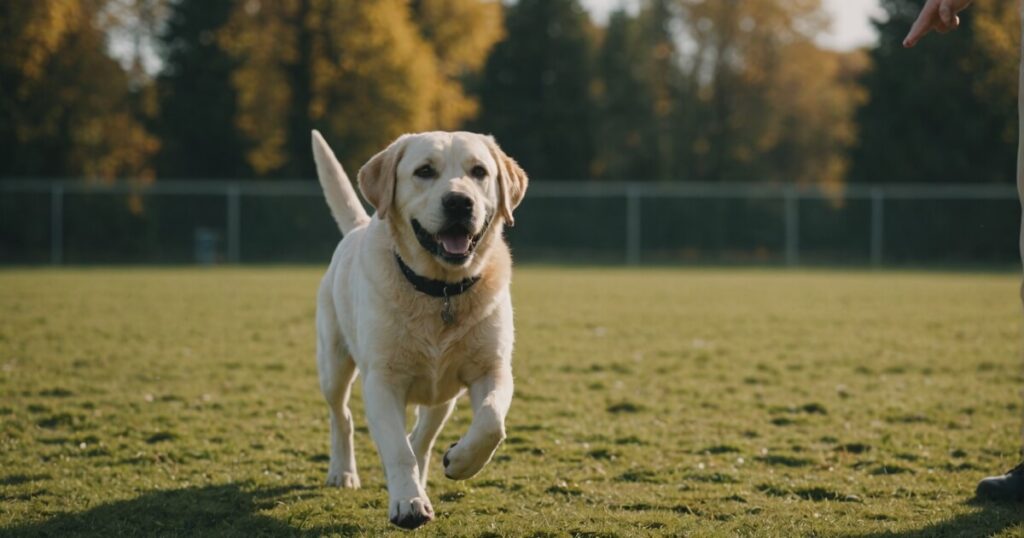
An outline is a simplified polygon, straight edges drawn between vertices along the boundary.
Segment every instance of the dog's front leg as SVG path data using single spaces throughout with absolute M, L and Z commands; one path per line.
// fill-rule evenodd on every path
M 371 434 L 377 446 L 385 471 L 389 497 L 389 516 L 391 523 L 407 529 L 413 529 L 433 519 L 434 513 L 430 502 L 420 483 L 416 457 L 409 443 L 405 429 L 405 398 L 407 383 L 396 383 L 390 377 L 371 370 L 363 379 L 365 408 Z
M 477 474 L 491 458 L 505 436 L 505 419 L 510 406 L 513 392 L 513 382 L 510 366 L 506 364 L 485 374 L 470 384 L 469 390 L 473 412 L 473 418 L 469 429 L 465 436 L 449 448 L 443 459 L 446 477 L 457 480 L 467 479 Z

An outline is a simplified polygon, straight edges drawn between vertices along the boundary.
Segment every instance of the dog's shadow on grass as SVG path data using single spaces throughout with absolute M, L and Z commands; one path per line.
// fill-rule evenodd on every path
M 351 535 L 364 530 L 355 525 L 347 524 L 324 527 L 305 526 L 303 521 L 284 522 L 259 513 L 272 507 L 287 494 L 306 488 L 295 486 L 265 489 L 257 488 L 247 489 L 237 484 L 220 485 L 148 492 L 133 499 L 106 503 L 83 512 L 58 514 L 45 521 L 6 529 L 2 534 L 6 536 L 227 536 L 319 536 L 327 534 Z
M 858 535 L 854 538 L 928 538 L 944 536 L 954 537 L 967 536 L 990 536 L 1010 528 L 1016 525 L 1024 524 L 1024 511 L 1019 503 L 1010 503 L 1002 504 L 973 500 L 966 503 L 976 509 L 972 512 L 934 523 L 919 529 L 903 531 L 889 531 Z

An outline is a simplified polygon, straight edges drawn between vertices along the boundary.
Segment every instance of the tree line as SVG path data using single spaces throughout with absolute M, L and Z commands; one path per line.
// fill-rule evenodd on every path
M 841 53 L 819 47 L 814 38 L 830 23 L 819 0 L 641 0 L 638 9 L 615 11 L 605 25 L 596 25 L 577 0 L 307 0 L 38 0 L 0 4 L 0 177 L 121 179 L 312 178 L 309 130 L 323 130 L 351 171 L 398 135 L 409 131 L 466 129 L 491 133 L 538 180 L 774 181 L 840 185 L 846 182 L 1012 182 L 1016 144 L 1016 95 L 1019 28 L 1014 0 L 986 0 L 965 14 L 962 29 L 942 40 L 927 40 L 911 52 L 900 48 L 900 41 L 923 0 L 884 0 L 877 46 Z

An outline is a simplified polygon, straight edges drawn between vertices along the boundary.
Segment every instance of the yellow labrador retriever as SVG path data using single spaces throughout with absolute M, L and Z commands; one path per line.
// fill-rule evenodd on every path
M 313 131 L 313 151 L 320 182 L 333 216 L 344 235 L 335 252 L 319 289 L 317 309 L 317 358 L 321 388 L 330 408 L 331 446 L 327 485 L 350 488 L 360 487 L 353 449 L 353 427 L 348 401 L 355 374 L 361 370 L 367 421 L 386 471 L 390 522 L 405 528 L 417 528 L 435 516 L 426 492 L 429 458 L 436 436 L 454 408 L 456 398 L 468 387 L 474 417 L 466 434 L 446 451 L 443 460 L 445 476 L 458 480 L 473 477 L 488 462 L 505 435 L 504 422 L 513 394 L 511 363 L 514 334 L 510 292 L 511 258 L 501 230 L 513 221 L 513 211 L 524 196 L 528 180 L 522 169 L 498 147 L 492 137 L 464 132 L 437 132 L 403 135 L 359 169 L 358 182 L 364 197 L 377 211 L 372 219 L 365 213 L 346 174 L 319 132 Z M 405 408 L 416 404 L 416 423 L 410 435 L 406 433 Z

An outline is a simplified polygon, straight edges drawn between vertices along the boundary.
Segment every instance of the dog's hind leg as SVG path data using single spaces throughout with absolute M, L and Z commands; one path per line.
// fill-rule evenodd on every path
M 430 456 L 436 437 L 455 407 L 456 397 L 438 406 L 420 406 L 416 407 L 417 420 L 413 430 L 409 436 L 409 440 L 417 460 L 421 486 L 426 489 Z
M 321 389 L 330 409 L 330 456 L 328 474 L 326 484 L 330 486 L 356 489 L 361 486 L 356 467 L 353 439 L 353 420 L 348 405 L 352 383 L 357 372 L 356 364 L 345 347 L 330 306 L 320 304 L 317 313 L 318 338 L 317 347 L 317 360 Z
M 347 353 L 343 353 L 337 360 L 336 380 L 327 387 L 321 386 L 330 408 L 331 448 L 327 481 L 327 485 L 331 486 L 355 489 L 361 487 L 356 465 L 353 438 L 353 421 L 348 402 L 351 392 L 351 385 L 356 373 L 355 363 Z

